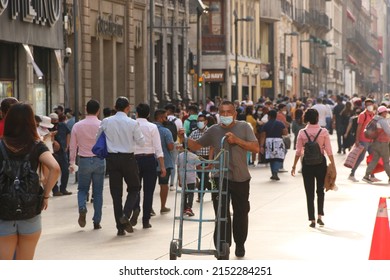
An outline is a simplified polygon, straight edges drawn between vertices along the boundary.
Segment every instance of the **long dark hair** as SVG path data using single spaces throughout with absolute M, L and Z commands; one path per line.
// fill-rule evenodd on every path
M 11 106 L 7 114 L 5 119 L 4 130 L 4 140 L 7 147 L 12 151 L 16 153 L 25 153 L 31 150 L 31 147 L 40 139 L 37 132 L 35 120 L 34 113 L 30 105 L 21 103 L 19 103 Z

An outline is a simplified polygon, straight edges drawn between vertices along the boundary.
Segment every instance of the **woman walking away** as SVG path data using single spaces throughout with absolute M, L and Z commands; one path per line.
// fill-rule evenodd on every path
M 271 110 L 268 115 L 269 115 L 269 121 L 264 125 L 261 133 L 260 144 L 260 153 L 265 154 L 265 158 L 270 161 L 270 166 L 272 175 L 270 179 L 275 181 L 279 181 L 280 179 L 278 176 L 279 169 L 281 169 L 285 155 L 285 147 L 283 142 L 282 135 L 287 135 L 287 129 L 284 124 L 280 121 L 276 120 L 277 114 L 275 110 Z
M 321 128 L 318 123 L 318 111 L 314 109 L 308 109 L 304 116 L 304 122 L 309 124 L 299 132 L 296 149 L 296 154 L 290 175 L 295 176 L 296 165 L 301 156 L 303 155 L 302 166 L 302 173 L 306 195 L 308 213 L 308 217 L 311 222 L 309 226 L 315 228 L 315 208 L 314 204 L 315 194 L 315 184 L 316 182 L 317 204 L 317 213 L 318 215 L 317 222 L 320 226 L 324 225 L 322 218 L 324 214 L 324 199 L 325 195 L 324 190 L 324 183 L 327 170 L 327 165 L 324 153 L 325 151 L 333 166 L 335 166 L 334 159 L 330 142 L 329 134 L 326 128 Z M 336 170 L 333 171 L 336 175 Z
M 38 136 L 33 111 L 30 105 L 21 103 L 11 106 L 5 119 L 4 133 L 4 137 L 0 144 L 1 151 L 0 154 L 0 174 L 1 178 L 0 182 L 2 189 L 0 196 L 0 260 L 10 260 L 14 258 L 18 260 L 24 260 L 33 259 L 36 246 L 40 236 L 42 227 L 40 211 L 47 209 L 49 195 L 53 187 L 59 176 L 60 170 L 58 163 Z M 16 191 L 15 185 L 22 189 L 26 189 L 30 198 L 31 205 L 23 205 L 17 209 L 19 211 L 12 211 L 13 200 L 26 197 L 19 191 L 13 192 L 13 187 Z M 43 165 L 49 170 L 47 178 L 44 179 L 43 190 L 39 185 L 39 179 L 36 172 L 39 164 Z M 12 172 L 5 168 L 11 165 L 17 164 L 14 169 L 19 171 Z M 20 180 L 15 180 L 15 172 Z M 40 190 L 33 193 L 31 189 Z M 5 160 L 8 156 L 9 161 Z

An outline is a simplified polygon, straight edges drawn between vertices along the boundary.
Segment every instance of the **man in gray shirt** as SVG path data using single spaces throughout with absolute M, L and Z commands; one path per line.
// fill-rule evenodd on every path
M 371 145 L 371 152 L 373 156 L 372 161 L 368 164 L 365 175 L 362 180 L 366 182 L 371 183 L 375 182 L 369 175 L 373 172 L 378 163 L 380 158 L 382 158 L 383 162 L 384 169 L 389 179 L 388 183 L 390 184 L 390 169 L 389 160 L 390 152 L 389 154 L 390 131 L 390 126 L 387 118 L 388 112 L 388 108 L 384 106 L 380 106 L 377 110 L 377 115 L 372 119 L 377 121 L 376 125 L 377 127 L 377 131 L 378 135 L 374 140 Z
M 198 150 L 203 147 L 213 146 L 216 155 L 221 151 L 221 139 L 226 136 L 224 147 L 229 153 L 229 162 L 227 176 L 223 181 L 223 190 L 228 186 L 228 204 L 224 205 L 226 200 L 223 196 L 221 199 L 222 206 L 221 219 L 227 219 L 227 224 L 225 228 L 225 222 L 221 221 L 220 242 L 228 242 L 231 246 L 231 217 L 229 207 L 231 198 L 233 210 L 233 237 L 236 244 L 235 253 L 237 257 L 242 257 L 246 254 L 244 245 L 248 234 L 248 214 L 250 209 L 249 202 L 250 174 L 248 169 L 246 157 L 247 151 L 259 153 L 259 144 L 251 128 L 246 122 L 236 121 L 237 114 L 233 103 L 229 101 L 224 101 L 219 108 L 220 119 L 221 123 L 210 127 L 202 137 L 197 140 L 188 139 L 188 145 L 191 150 Z M 213 193 L 212 195 L 215 214 L 217 215 L 218 207 L 218 193 Z M 214 240 L 215 246 L 217 241 L 217 222 L 214 233 Z M 184 132 L 180 131 L 179 135 L 183 138 Z
M 118 97 L 115 106 L 117 113 L 110 117 L 103 119 L 100 126 L 97 135 L 97 139 L 104 130 L 106 137 L 108 156 L 106 161 L 109 180 L 110 192 L 113 200 L 114 214 L 118 231 L 117 236 L 125 235 L 125 231 L 129 232 L 133 232 L 132 226 L 129 220 L 137 200 L 140 189 L 140 184 L 138 168 L 134 154 L 135 148 L 135 143 L 139 146 L 144 146 L 145 140 L 138 122 L 126 116 L 130 111 L 130 105 L 129 100 L 125 97 Z M 123 187 L 123 180 L 126 181 L 128 194 L 124 205 L 122 205 Z

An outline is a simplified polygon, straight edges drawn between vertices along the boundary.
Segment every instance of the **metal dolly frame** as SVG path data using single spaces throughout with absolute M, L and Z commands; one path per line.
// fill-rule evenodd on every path
M 188 140 L 186 136 L 184 139 L 184 168 L 184 177 L 182 181 L 182 185 L 181 190 L 176 189 L 172 239 L 170 243 L 169 256 L 171 260 L 175 260 L 183 254 L 198 255 L 214 255 L 217 259 L 224 260 L 229 260 L 230 246 L 226 240 L 227 228 L 227 209 L 224 209 L 225 217 L 221 217 L 223 201 L 221 197 L 225 199 L 224 205 L 228 208 L 228 192 L 227 177 L 229 162 L 229 151 L 224 148 L 226 137 L 222 137 L 220 153 L 212 160 L 196 160 L 195 162 L 199 164 L 201 168 L 193 170 L 187 170 Z M 183 247 L 183 231 L 185 222 L 198 223 L 198 228 L 197 249 L 188 249 Z M 203 223 L 211 223 L 215 223 L 217 232 L 216 235 L 216 250 L 207 249 L 207 250 L 201 249 Z M 199 193 L 201 197 L 199 207 L 199 218 L 192 218 L 184 217 L 185 198 L 185 194 L 191 192 L 195 194 Z M 218 194 L 218 200 L 217 213 L 213 219 L 203 219 L 203 196 L 205 193 Z M 187 172 L 194 172 L 201 173 L 200 188 L 192 190 L 186 189 L 186 182 Z M 213 185 L 211 190 L 205 190 L 204 181 L 204 177 L 207 172 L 218 174 L 218 190 Z M 222 221 L 226 230 L 224 230 L 225 236 L 221 237 Z M 179 215 L 177 212 L 178 199 L 180 199 L 180 204 Z M 175 232 L 176 226 L 178 222 L 178 233 Z M 211 169 L 206 167 L 210 165 L 214 166 Z M 218 168 L 215 167 L 217 164 Z

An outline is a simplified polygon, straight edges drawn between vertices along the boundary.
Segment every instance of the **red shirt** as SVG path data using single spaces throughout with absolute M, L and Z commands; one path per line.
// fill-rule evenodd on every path
M 363 112 L 359 114 L 358 119 L 358 125 L 361 124 L 362 124 L 362 128 L 358 137 L 358 140 L 361 142 L 372 142 L 372 140 L 365 137 L 364 132 L 364 130 L 367 125 L 372 119 L 374 117 L 374 113 L 366 110 L 363 111 Z

